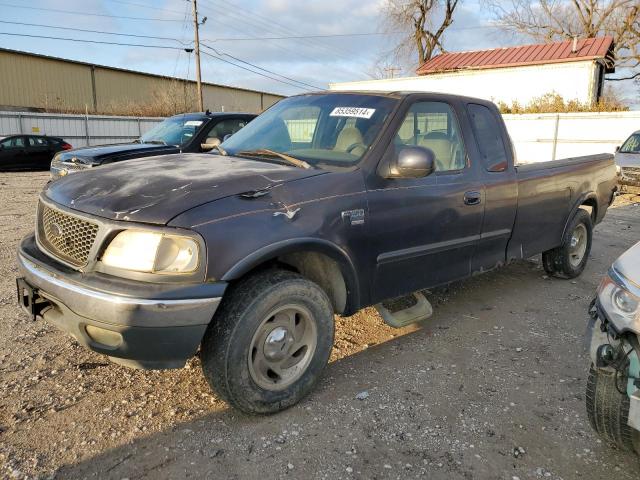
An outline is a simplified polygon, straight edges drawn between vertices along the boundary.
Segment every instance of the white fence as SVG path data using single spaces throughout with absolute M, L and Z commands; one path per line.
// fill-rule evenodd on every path
M 126 142 L 134 141 L 163 119 L 151 117 L 134 117 L 102 116 L 71 114 L 57 114 L 22 112 L 0 112 L 0 137 L 17 134 L 35 134 L 61 137 L 75 147 Z
M 577 156 L 601 153 L 613 153 L 631 133 L 640 129 L 640 111 L 626 112 L 550 114 L 502 115 L 515 147 L 519 163 L 532 163 Z
M 640 111 L 627 112 L 554 114 L 503 115 L 520 163 L 531 163 L 569 157 L 599 153 L 612 153 L 633 132 L 640 129 Z M 54 114 L 22 112 L 0 112 L 0 137 L 15 134 L 41 134 L 62 137 L 75 147 L 133 141 L 163 119 L 150 117 L 130 117 Z M 290 130 L 296 141 L 307 140 L 315 125 L 315 121 L 291 121 Z

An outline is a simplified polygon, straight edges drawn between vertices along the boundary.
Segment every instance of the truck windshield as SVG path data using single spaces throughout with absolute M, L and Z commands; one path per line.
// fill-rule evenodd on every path
M 170 145 L 181 145 L 187 143 L 194 135 L 204 122 L 204 119 L 196 119 L 184 117 L 172 117 L 166 119 L 152 128 L 149 132 L 145 133 L 140 139 L 140 143 L 154 143 Z
M 634 133 L 627 139 L 621 147 L 619 151 L 621 153 L 633 153 L 640 154 L 640 133 Z
M 260 157 L 260 151 L 269 151 L 287 155 L 308 163 L 312 166 L 349 167 L 359 162 L 379 134 L 382 127 L 398 100 L 389 97 L 373 95 L 331 93 L 302 95 L 288 98 L 276 104 L 222 144 L 223 149 L 230 155 Z

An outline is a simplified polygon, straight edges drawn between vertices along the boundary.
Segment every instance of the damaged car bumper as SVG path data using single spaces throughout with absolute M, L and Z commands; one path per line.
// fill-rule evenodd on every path
M 217 309 L 226 287 L 226 283 L 155 284 L 129 280 L 98 273 L 87 274 L 73 270 L 44 255 L 37 246 L 32 234 L 22 241 L 18 254 L 18 264 L 21 276 L 17 279 L 18 299 L 22 307 L 34 318 L 39 316 L 71 335 L 81 344 L 95 351 L 109 356 L 114 362 L 137 368 L 153 369 L 180 368 L 196 351 L 207 327 Z

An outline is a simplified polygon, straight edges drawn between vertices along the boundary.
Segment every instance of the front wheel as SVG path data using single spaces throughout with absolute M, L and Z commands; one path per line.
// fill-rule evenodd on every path
M 295 273 L 282 270 L 267 270 L 243 280 L 226 295 L 204 337 L 201 350 L 203 373 L 212 389 L 234 407 L 247 413 L 257 414 L 272 413 L 288 408 L 304 397 L 314 386 L 328 361 L 333 344 L 334 329 L 333 310 L 329 298 L 318 285 Z
M 629 409 L 629 399 L 624 392 L 627 383 L 617 378 L 615 374 L 595 367 L 591 365 L 587 382 L 586 393 L 586 408 L 589 421 L 593 429 L 608 443 L 614 445 L 621 450 L 640 454 L 639 432 L 633 429 L 627 424 Z M 626 376 L 622 377 L 626 380 Z
M 542 255 L 542 259 L 543 267 L 548 275 L 563 278 L 574 278 L 580 275 L 586 266 L 591 249 L 593 228 L 591 217 L 588 212 L 582 209 L 578 209 L 568 226 L 563 239 L 562 243 L 559 247 L 546 251 Z

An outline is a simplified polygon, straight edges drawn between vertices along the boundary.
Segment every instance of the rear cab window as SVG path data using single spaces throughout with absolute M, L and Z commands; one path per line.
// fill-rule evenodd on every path
M 472 127 L 481 158 L 482 163 L 487 171 L 492 172 L 499 172 L 506 171 L 508 167 L 508 154 L 502 138 L 501 129 L 498 120 L 495 115 L 488 107 L 478 104 L 468 104 L 467 107 Z

